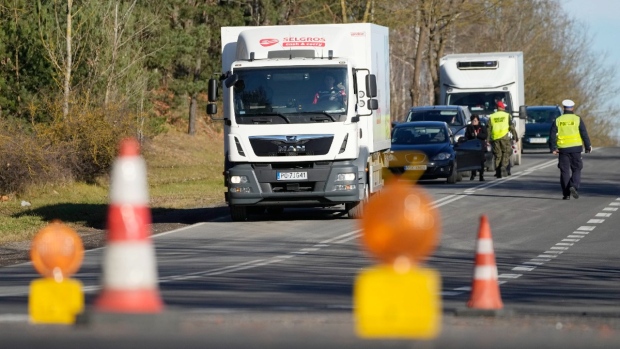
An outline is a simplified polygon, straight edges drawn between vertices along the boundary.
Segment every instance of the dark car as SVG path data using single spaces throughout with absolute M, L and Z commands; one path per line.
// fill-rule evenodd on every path
M 410 108 L 410 109 L 404 122 L 425 121 L 439 121 L 447 123 L 453 133 L 456 133 L 457 130 L 465 126 L 469 123 L 471 114 L 467 107 L 456 105 L 437 105 L 433 106 L 419 106 Z
M 549 150 L 549 132 L 552 124 L 558 116 L 563 115 L 560 106 L 548 105 L 543 106 L 529 106 L 526 108 L 527 116 L 525 127 L 525 133 L 522 141 L 522 153 L 528 150 L 533 150 L 540 149 Z
M 451 130 L 445 122 L 431 121 L 424 122 L 407 122 L 396 124 L 392 131 L 392 144 L 389 159 L 389 168 L 392 173 L 403 174 L 409 171 L 422 171 L 420 179 L 431 179 L 446 178 L 448 183 L 455 183 L 461 178 L 460 173 L 479 169 L 482 153 L 486 150 L 483 143 L 478 140 L 472 140 L 455 142 Z

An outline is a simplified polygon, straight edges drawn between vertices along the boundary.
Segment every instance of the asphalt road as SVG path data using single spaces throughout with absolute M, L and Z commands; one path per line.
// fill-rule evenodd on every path
M 76 277 L 84 283 L 88 310 L 85 323 L 77 327 L 35 326 L 27 324 L 27 303 L 28 285 L 37 275 L 29 264 L 0 268 L 0 339 L 13 347 L 141 347 L 260 347 L 355 347 L 460 348 L 469 346 L 510 348 L 533 347 L 617 347 L 620 343 L 620 256 L 620 242 L 615 237 L 620 219 L 620 153 L 617 148 L 604 148 L 585 155 L 580 199 L 562 200 L 556 158 L 549 153 L 524 154 L 522 165 L 513 168 L 512 176 L 498 180 L 487 174 L 487 182 L 463 180 L 452 186 L 440 180 L 420 182 L 442 214 L 442 242 L 426 265 L 442 275 L 443 328 L 440 337 L 431 341 L 363 340 L 355 335 L 352 314 L 352 284 L 360 270 L 375 263 L 359 244 L 359 222 L 344 218 L 339 210 L 287 210 L 280 216 L 259 216 L 250 222 L 231 222 L 226 216 L 155 236 L 160 291 L 168 309 L 160 316 L 113 316 L 93 311 L 91 305 L 98 292 L 102 249 L 87 252 L 85 262 Z M 465 305 L 469 297 L 479 219 L 483 214 L 488 216 L 491 228 L 505 313 L 492 317 L 468 314 Z

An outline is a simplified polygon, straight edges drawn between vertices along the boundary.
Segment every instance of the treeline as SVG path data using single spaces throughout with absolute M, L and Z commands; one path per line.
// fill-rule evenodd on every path
M 23 178 L 46 181 L 50 176 L 89 180 L 108 169 L 118 138 L 130 134 L 146 139 L 160 130 L 162 124 L 180 118 L 187 120 L 189 134 L 195 133 L 197 120 L 204 119 L 204 95 L 207 80 L 220 70 L 220 27 L 240 25 L 275 25 L 321 23 L 371 22 L 390 27 L 392 118 L 399 121 L 410 106 L 436 103 L 438 91 L 438 59 L 446 54 L 463 52 L 524 51 L 527 104 L 557 104 L 565 98 L 572 98 L 579 106 L 578 112 L 587 122 L 595 145 L 614 145 L 612 115 L 618 114 L 618 107 L 605 103 L 618 92 L 615 68 L 605 66 L 598 53 L 590 50 L 588 33 L 563 10 L 556 0 L 168 0 L 0 0 L 0 181 L 0 191 L 15 191 L 23 187 Z M 18 170 L 21 163 L 32 164 Z

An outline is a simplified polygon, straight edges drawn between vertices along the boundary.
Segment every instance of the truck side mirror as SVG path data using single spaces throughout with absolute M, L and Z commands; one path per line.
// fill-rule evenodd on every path
M 208 101 L 210 102 L 214 102 L 217 100 L 218 94 L 218 81 L 215 79 L 209 79 L 208 84 Z
M 239 77 L 237 74 L 233 74 L 226 78 L 224 82 L 226 87 L 229 88 L 233 86 L 239 79 Z
M 370 110 L 377 110 L 378 108 L 378 100 L 376 99 L 369 99 L 367 103 L 367 108 Z
M 213 103 L 208 103 L 206 107 L 206 111 L 208 115 L 213 115 L 217 113 L 217 105 Z
M 523 105 L 521 106 L 519 106 L 519 113 L 518 117 L 522 119 L 527 119 L 527 106 Z
M 365 76 L 365 81 L 367 96 L 371 98 L 377 97 L 377 89 L 376 76 L 373 74 L 369 74 Z

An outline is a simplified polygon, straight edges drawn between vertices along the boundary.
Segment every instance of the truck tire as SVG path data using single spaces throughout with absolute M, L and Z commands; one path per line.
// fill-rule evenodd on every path
M 351 203 L 345 203 L 345 210 L 347 214 L 350 219 L 358 219 L 362 217 L 363 209 L 365 204 L 368 200 L 369 196 L 369 185 L 370 184 L 366 183 L 364 189 L 364 197 L 362 201 Z
M 230 206 L 230 213 L 232 221 L 236 222 L 243 221 L 247 221 L 248 217 L 248 211 L 246 206 Z

